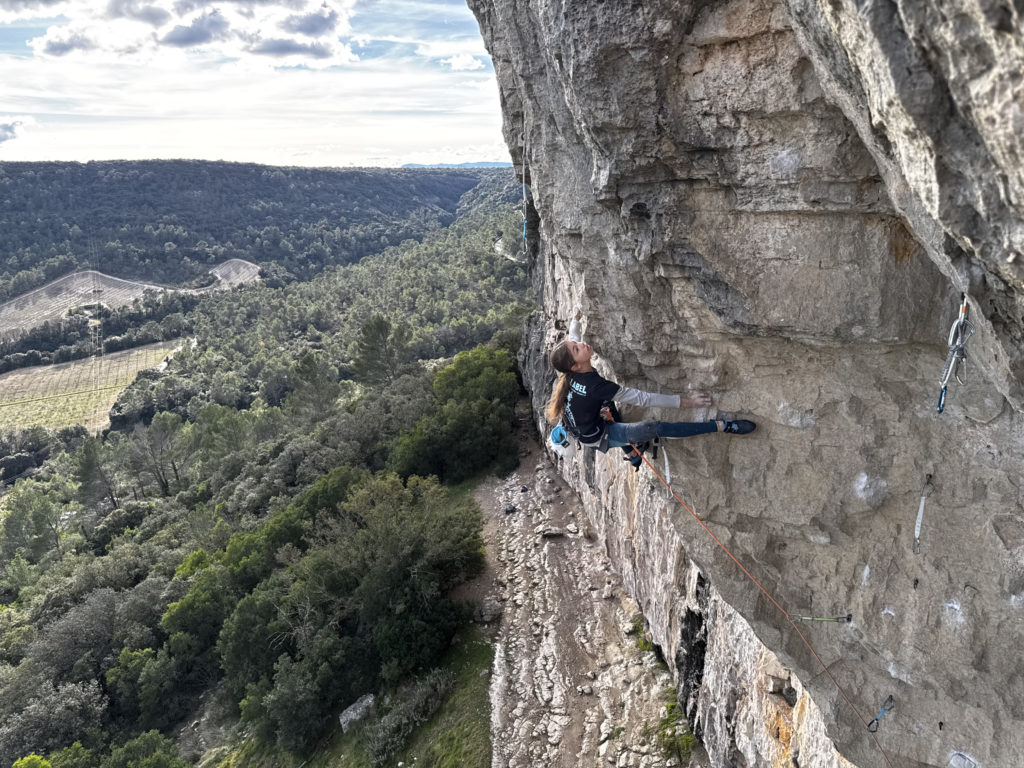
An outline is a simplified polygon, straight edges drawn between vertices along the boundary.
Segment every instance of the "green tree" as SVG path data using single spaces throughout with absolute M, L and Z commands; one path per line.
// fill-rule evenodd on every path
M 140 678 L 148 663 L 156 656 L 156 652 L 149 648 L 138 650 L 123 648 L 119 655 L 117 665 L 106 671 L 105 678 L 112 704 L 112 716 L 123 724 L 133 724 L 141 714 L 140 695 Z
M 222 567 L 212 567 L 198 571 L 187 594 L 180 600 L 170 604 L 160 621 L 160 626 L 168 636 L 167 649 L 176 660 L 183 665 L 190 678 L 200 677 L 211 673 L 215 668 L 212 651 L 225 619 L 235 607 L 237 598 L 229 587 L 227 576 Z
M 432 407 L 411 430 L 398 439 L 390 460 L 390 466 L 401 475 L 435 475 L 445 480 L 456 482 L 471 476 L 500 458 L 503 469 L 511 469 L 518 460 L 516 444 L 512 436 L 513 417 L 518 388 L 510 357 L 506 351 L 480 346 L 471 351 L 459 353 L 451 365 L 439 371 L 434 380 Z
M 94 751 L 83 746 L 81 742 L 77 741 L 70 746 L 53 753 L 49 757 L 52 768 L 99 768 L 100 758 Z
M 17 482 L 13 490 L 0 500 L 0 552 L 6 560 L 13 558 L 20 551 L 29 562 L 37 562 L 49 549 L 60 549 L 60 535 L 67 522 L 66 508 L 48 493 L 45 485 L 34 480 L 25 479 Z
M 308 351 L 300 358 L 291 371 L 290 377 L 294 388 L 286 399 L 285 406 L 286 410 L 301 421 L 309 422 L 322 418 L 325 412 L 329 409 L 340 394 L 341 390 L 336 369 L 325 360 L 322 355 Z
M 111 755 L 102 762 L 101 768 L 189 768 L 189 763 L 180 758 L 173 742 L 154 729 L 144 733 L 112 751 Z
M 193 702 L 186 687 L 189 670 L 185 661 L 174 658 L 167 648 L 161 648 L 154 657 L 147 660 L 139 675 L 138 684 L 138 702 L 141 715 L 140 720 L 143 727 L 168 728 L 176 722 Z
M 283 578 L 272 577 L 240 600 L 229 618 L 225 621 L 217 642 L 217 654 L 226 677 L 226 685 L 236 699 L 241 699 L 249 685 L 272 676 L 275 663 L 283 653 L 294 650 L 290 640 L 290 627 L 280 616 L 279 607 L 286 598 L 288 585 Z
M 52 768 L 51 762 L 38 755 L 32 754 L 14 761 L 12 768 Z
M 92 505 L 107 500 L 114 509 L 118 508 L 118 500 L 111 473 L 104 465 L 104 452 L 102 439 L 98 437 L 87 437 L 75 455 L 75 479 L 79 485 L 79 500 L 86 505 Z
M 409 358 L 410 329 L 404 324 L 393 325 L 389 319 L 380 315 L 373 315 L 362 327 L 354 345 L 354 356 L 352 367 L 355 374 L 361 380 L 385 384 L 396 378 Z
M 39 577 L 39 566 L 31 564 L 25 559 L 23 551 L 19 551 L 4 566 L 3 578 L 0 583 L 17 595 L 25 588 L 34 585 Z
M 265 715 L 275 733 L 277 744 L 283 749 L 294 752 L 302 752 L 315 740 L 323 726 L 325 711 L 331 704 L 321 697 L 309 664 L 296 662 L 286 655 L 282 655 L 276 665 L 272 689 L 264 696 L 262 704 Z
M 168 497 L 171 493 L 172 482 L 176 485 L 180 484 L 179 465 L 181 461 L 181 443 L 178 439 L 182 428 L 182 418 L 175 413 L 163 412 L 155 415 L 148 428 L 136 424 L 131 443 L 131 457 L 133 465 L 139 471 L 150 475 L 156 483 L 162 495 Z

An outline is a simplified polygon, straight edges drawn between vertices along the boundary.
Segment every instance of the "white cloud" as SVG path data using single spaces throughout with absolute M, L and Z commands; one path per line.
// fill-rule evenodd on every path
M 428 4 L 383 1 L 356 5 L 354 0 L 109 0 L 69 0 L 60 5 L 65 14 L 44 24 L 38 15 L 46 0 L 0 0 L 0 8 L 18 11 L 28 27 L 47 30 L 30 42 L 33 56 L 0 54 L 0 109 L 35 118 L 31 131 L 19 130 L 13 119 L 0 118 L 0 129 L 18 137 L 1 141 L 3 159 L 45 160 L 130 159 L 172 157 L 305 165 L 396 165 L 408 162 L 453 162 L 508 159 L 501 138 L 501 119 L 497 88 L 472 16 L 464 5 L 443 3 L 432 16 Z M 362 61 L 350 47 L 356 36 L 375 46 Z M 401 34 L 383 36 L 378 33 L 389 28 Z M 392 52 L 387 43 L 401 43 Z
M 484 69 L 486 65 L 477 57 L 467 53 L 461 53 L 454 56 L 441 60 L 443 64 L 447 65 L 454 71 L 471 71 Z
M 22 135 L 24 126 L 31 126 L 34 122 L 33 117 L 23 116 L 10 116 L 0 115 L 0 145 L 13 140 Z
M 337 10 L 331 8 L 324 4 L 321 8 L 312 13 L 298 14 L 292 15 L 283 20 L 279 26 L 285 31 L 312 37 L 319 37 L 335 31 L 339 25 L 340 18 Z
M 195 48 L 226 39 L 230 30 L 230 23 L 220 13 L 216 8 L 192 19 L 188 25 L 177 24 L 160 39 L 160 43 L 181 47 Z
M 113 19 L 122 18 L 127 18 L 140 21 L 154 27 L 161 27 L 168 23 L 173 17 L 170 11 L 157 5 L 136 0 L 109 0 L 106 10 L 107 18 Z
M 3 0 L 6 10 L 0 10 L 0 22 L 45 15 L 58 18 L 43 35 L 30 42 L 36 55 L 47 56 L 77 55 L 81 58 L 103 59 L 108 54 L 149 58 L 162 48 L 176 47 L 224 57 L 255 55 L 288 56 L 290 65 L 303 58 L 322 64 L 326 58 L 340 64 L 353 58 L 349 47 L 339 43 L 338 36 L 350 31 L 349 20 L 353 12 L 354 0 L 117 0 L 66 0 L 47 4 L 46 0 Z
M 458 39 L 442 39 L 417 41 L 416 55 L 432 59 L 441 59 L 447 57 L 472 56 L 488 56 L 481 38 L 470 39 L 460 38 Z
M 65 0 L 1 0 L 0 5 L 0 23 L 10 23 L 26 18 L 53 17 L 59 15 L 70 3 Z

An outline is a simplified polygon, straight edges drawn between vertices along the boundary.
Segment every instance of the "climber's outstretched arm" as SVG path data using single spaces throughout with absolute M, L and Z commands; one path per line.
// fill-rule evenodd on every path
M 616 402 L 646 407 L 695 408 L 711 406 L 712 400 L 710 396 L 702 392 L 697 392 L 687 397 L 676 395 L 668 395 L 648 392 L 629 387 L 621 386 L 615 397 Z
M 581 329 L 582 309 L 577 308 L 574 316 L 570 322 L 568 332 L 568 340 L 576 342 L 581 342 Z

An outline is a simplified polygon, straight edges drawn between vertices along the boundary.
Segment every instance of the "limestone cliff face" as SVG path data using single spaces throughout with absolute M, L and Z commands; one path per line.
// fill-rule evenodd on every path
M 669 449 L 673 487 L 791 615 L 854 615 L 852 624 L 806 624 L 802 630 L 851 701 L 845 699 L 786 619 L 646 470 L 635 476 L 617 455 L 582 452 L 561 463 L 672 669 L 678 692 L 715 765 L 1016 766 L 1024 764 L 1024 262 L 1024 18 L 1019 3 L 971 1 L 726 0 L 719 2 L 536 0 L 470 0 L 497 68 L 509 147 L 530 182 L 539 221 L 532 273 L 544 307 L 531 328 L 523 358 L 538 415 L 553 380 L 542 358 L 576 305 L 584 310 L 586 337 L 600 352 L 599 370 L 619 383 L 662 392 L 711 391 L 720 410 L 754 417 L 760 426 L 752 437 L 709 436 L 674 443 Z M 945 414 L 935 410 L 947 331 L 963 290 L 979 333 L 968 344 L 968 384 L 951 387 Z M 898 702 L 873 739 L 864 726 L 890 693 Z

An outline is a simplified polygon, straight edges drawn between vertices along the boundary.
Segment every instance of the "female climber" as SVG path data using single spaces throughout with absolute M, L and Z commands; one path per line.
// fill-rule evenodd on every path
M 713 420 L 702 422 L 674 422 L 648 421 L 624 423 L 619 420 L 614 401 L 646 407 L 707 407 L 713 402 L 707 393 L 697 392 L 689 397 L 651 393 L 619 385 L 600 376 L 590 364 L 594 349 L 580 340 L 580 325 L 581 311 L 577 311 L 570 325 L 568 338 L 553 349 L 548 357 L 552 367 L 561 374 L 555 386 L 546 411 L 548 421 L 559 423 L 585 446 L 604 452 L 611 447 L 623 447 L 635 468 L 640 465 L 641 459 L 629 446 L 644 443 L 656 437 L 678 438 L 718 432 L 746 435 L 756 429 L 754 422 L 747 420 Z

